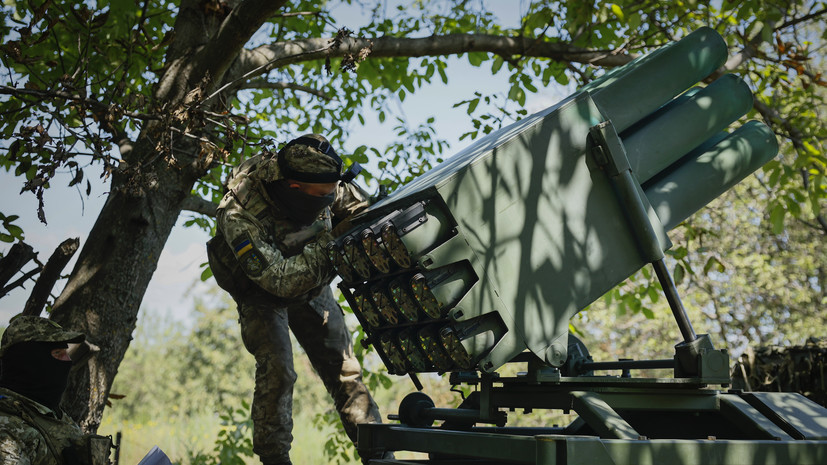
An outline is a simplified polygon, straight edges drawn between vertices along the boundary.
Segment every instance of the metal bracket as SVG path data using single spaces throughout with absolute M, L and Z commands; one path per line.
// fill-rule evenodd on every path
M 633 174 L 622 141 L 610 121 L 605 121 L 590 128 L 591 155 L 598 166 L 607 174 L 620 202 L 629 225 L 633 233 L 643 259 L 652 264 L 684 340 L 684 344 L 690 346 L 698 339 L 679 296 L 674 282 L 665 264 L 664 255 L 639 193 L 639 184 Z M 680 373 L 687 376 L 698 375 L 697 356 L 692 355 L 693 360 L 677 361 L 683 368 Z M 684 351 L 676 350 L 676 358 L 682 359 L 686 358 Z

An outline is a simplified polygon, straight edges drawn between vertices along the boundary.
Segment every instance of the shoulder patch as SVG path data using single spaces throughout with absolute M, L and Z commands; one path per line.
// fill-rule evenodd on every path
M 253 248 L 251 240 L 248 238 L 244 237 L 236 244 L 234 244 L 234 251 L 238 259 Z
M 233 250 L 244 272 L 251 277 L 259 277 L 268 264 L 265 258 L 255 246 L 249 237 L 242 237 L 233 244 Z

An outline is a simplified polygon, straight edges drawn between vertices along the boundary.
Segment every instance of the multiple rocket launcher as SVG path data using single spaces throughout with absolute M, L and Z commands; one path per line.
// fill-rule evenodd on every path
M 752 95 L 746 83 L 734 75 L 723 75 L 708 85 L 691 87 L 715 72 L 727 59 L 726 43 L 714 30 L 704 28 L 602 76 L 558 104 L 485 137 L 371 207 L 353 222 L 356 226 L 327 247 L 341 280 L 342 291 L 391 374 L 472 370 L 490 373 L 527 349 L 550 366 L 560 367 L 566 362 L 569 318 L 672 246 L 666 233 L 776 155 L 778 146 L 770 128 L 754 120 L 729 133 L 725 129 L 752 108 Z M 621 193 L 606 165 L 607 150 L 620 172 L 631 173 L 631 187 Z M 655 246 L 647 249 L 639 234 L 642 229 L 651 232 Z M 642 215 L 629 215 L 629 199 L 643 206 Z

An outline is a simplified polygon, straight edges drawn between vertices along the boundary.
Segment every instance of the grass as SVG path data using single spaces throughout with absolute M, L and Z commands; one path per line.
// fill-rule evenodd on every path
M 115 436 L 119 430 L 122 434 L 120 456 L 120 464 L 137 464 L 156 444 L 175 464 L 190 465 L 189 457 L 193 456 L 200 452 L 212 455 L 218 433 L 222 428 L 222 421 L 216 414 L 204 414 L 192 417 L 173 417 L 161 420 L 152 420 L 145 423 L 138 423 L 123 419 L 115 419 L 111 416 L 103 418 L 98 434 Z M 294 418 L 294 438 L 291 458 L 295 464 L 324 464 L 329 462 L 324 453 L 323 445 L 334 429 L 331 425 L 321 431 L 314 426 L 312 416 L 304 413 Z M 244 462 L 248 464 L 259 464 L 257 457 L 245 457 Z

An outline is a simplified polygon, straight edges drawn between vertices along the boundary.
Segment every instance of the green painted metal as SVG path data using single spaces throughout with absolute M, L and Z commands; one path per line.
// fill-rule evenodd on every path
M 788 442 L 776 441 L 767 441 L 701 440 L 654 440 L 646 441 L 624 440 L 603 440 L 591 437 L 549 436 L 537 438 L 537 465 L 660 465 L 669 464 L 692 465 L 819 465 L 827 463 L 827 451 L 823 443 L 798 441 L 793 448 Z
M 405 199 L 440 198 L 427 204 L 432 209 L 447 208 L 456 223 L 456 236 L 435 248 L 421 237 L 434 237 L 424 226 L 410 231 L 409 250 L 426 249 L 417 260 L 422 269 L 433 269 L 466 259 L 472 266 L 480 280 L 451 312 L 451 318 L 460 325 L 496 311 L 506 327 L 483 338 L 472 338 L 465 345 L 486 372 L 495 369 L 527 347 L 539 356 L 559 365 L 564 360 L 568 321 L 573 315 L 646 263 L 636 250 L 634 234 L 628 228 L 612 187 L 603 173 L 593 167 L 587 152 L 589 128 L 605 118 L 597 111 L 588 94 L 581 93 L 557 106 L 502 131 L 454 156 L 443 165 L 401 189 L 385 201 L 385 211 L 400 209 L 390 201 L 400 197 Z M 670 244 L 662 228 L 655 228 L 664 249 Z M 650 224 L 659 224 L 654 211 L 647 206 Z
M 385 311 L 405 310 L 410 318 L 392 322 L 373 315 L 371 325 L 357 308 L 355 313 L 392 374 L 429 372 L 451 372 L 451 384 L 473 384 L 474 390 L 457 409 L 438 408 L 421 392 L 403 401 L 398 418 L 411 425 L 360 425 L 358 447 L 363 457 L 388 450 L 428 452 L 428 463 L 569 465 L 650 464 L 827 464 L 827 410 L 797 394 L 722 392 L 708 387 L 729 385 L 727 351 L 714 349 L 707 335 L 694 334 L 663 262 L 663 252 L 671 246 L 667 232 L 775 156 L 778 148 L 774 134 L 763 124 L 752 120 L 729 134 L 728 127 L 750 109 L 753 100 L 747 85 L 736 76 L 725 75 L 707 86 L 693 86 L 716 70 L 726 60 L 726 44 L 712 29 L 704 28 L 611 72 L 556 105 L 487 136 L 379 202 L 354 222 L 358 225 L 331 245 L 332 256 L 358 238 L 382 238 L 364 251 L 384 249 L 397 264 L 384 270 L 375 267 L 360 277 L 344 277 L 340 288 L 353 307 L 360 289 L 394 287 L 398 309 L 387 299 Z M 675 347 L 675 360 L 656 361 L 648 369 L 674 368 L 672 378 L 634 378 L 592 375 L 592 371 L 624 369 L 589 362 L 583 376 L 567 376 L 575 369 L 569 351 L 568 323 L 572 316 L 647 263 L 653 264 L 685 340 Z M 507 410 L 557 409 L 578 414 L 577 420 L 564 427 L 526 429 L 506 426 Z M 527 362 L 527 373 L 503 378 L 495 371 L 508 362 Z M 403 300 L 405 284 L 415 300 Z M 406 463 L 382 459 L 371 464 Z
M 502 379 L 480 392 L 484 398 L 486 389 L 493 389 L 488 400 L 479 402 L 495 409 L 548 408 L 572 410 L 579 415 L 569 426 L 541 428 L 497 427 L 466 427 L 459 431 L 445 425 L 438 427 L 420 427 L 374 424 L 359 426 L 359 451 L 364 455 L 378 451 L 414 451 L 430 453 L 429 464 L 457 463 L 475 464 L 512 463 L 541 465 L 556 464 L 586 464 L 593 465 L 648 464 L 690 465 L 699 464 L 742 465 L 770 464 L 777 465 L 822 464 L 827 460 L 827 410 L 798 394 L 724 392 L 705 389 L 658 389 L 625 383 L 623 378 L 613 378 L 614 387 L 608 387 L 603 383 L 595 384 L 596 378 L 573 378 L 557 383 L 537 383 L 517 378 Z M 448 409 L 430 408 L 433 404 L 423 393 L 415 393 L 423 410 L 407 413 L 431 418 Z M 407 463 L 400 460 L 377 463 Z
M 723 76 L 709 86 L 690 88 L 720 66 L 727 57 L 723 39 L 707 27 L 594 81 L 560 103 L 488 135 L 379 202 L 354 223 L 358 225 L 335 243 L 365 276 L 343 277 L 342 291 L 350 299 L 356 289 L 395 286 L 401 300 L 400 283 L 409 283 L 414 275 L 424 276 L 425 284 L 432 285 L 441 308 L 402 320 L 366 322 L 369 343 L 384 340 L 386 349 L 405 353 L 410 363 L 392 363 L 382 347 L 378 351 L 392 373 L 475 369 L 490 373 L 527 349 L 549 366 L 560 366 L 566 361 L 569 319 L 643 266 L 660 260 L 671 245 L 666 232 L 765 162 L 778 150 L 766 127 L 753 121 L 728 136 L 723 130 L 751 107 L 749 88 L 736 76 Z M 394 269 L 372 269 L 353 247 L 365 237 L 385 238 L 375 247 L 407 257 Z M 446 271 L 461 273 L 450 287 L 427 281 Z M 396 231 L 396 242 L 382 235 L 389 229 Z M 694 337 L 687 320 L 681 330 Z
M 733 75 L 725 75 L 678 104 L 668 106 L 647 124 L 627 130 L 621 136 L 632 169 L 638 182 L 645 183 L 683 156 L 689 153 L 702 143 L 725 129 L 730 123 L 748 112 L 752 105 L 753 100 L 751 92 L 744 81 Z
M 747 402 L 758 410 L 764 415 L 783 422 L 787 429 L 798 439 L 827 441 L 827 411 L 820 405 L 796 393 L 776 393 L 754 392 L 745 395 Z
M 646 117 L 693 85 L 710 75 L 727 60 L 727 47 L 722 37 L 710 28 L 700 28 L 679 41 L 664 46 L 656 51 L 622 67 L 617 71 L 582 88 L 581 91 L 590 92 L 602 112 L 611 118 L 618 132 L 622 132 Z
M 646 195 L 666 229 L 670 230 L 752 172 L 774 157 L 778 148 L 775 135 L 765 124 L 751 120 L 711 148 L 691 153 L 663 172 L 654 180 L 645 186 Z
M 641 435 L 599 396 L 587 391 L 576 391 L 571 393 L 572 401 L 572 407 L 580 414 L 580 418 L 586 422 L 595 425 L 599 425 L 596 432 L 600 437 L 616 439 L 638 439 Z

